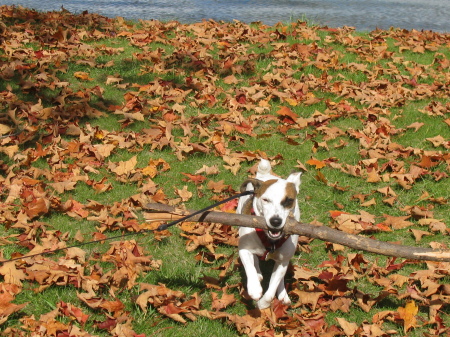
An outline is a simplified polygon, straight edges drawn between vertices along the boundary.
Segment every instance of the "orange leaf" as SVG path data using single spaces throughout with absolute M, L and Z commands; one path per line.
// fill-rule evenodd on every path
M 412 328 L 416 326 L 417 321 L 416 319 L 416 315 L 418 312 L 418 307 L 415 303 L 414 301 L 408 301 L 404 308 L 399 306 L 398 310 L 399 318 L 403 320 L 404 330 L 405 333 Z
M 392 232 L 391 228 L 390 227 L 385 225 L 385 224 L 380 223 L 375 225 L 379 230 L 388 232 Z
M 35 217 L 37 217 L 47 213 L 49 210 L 50 205 L 50 201 L 46 199 L 42 198 L 38 198 L 31 201 L 31 202 L 26 205 L 25 212 L 28 216 L 31 219 Z
M 85 218 L 89 215 L 89 211 L 86 210 L 84 205 L 75 200 L 70 200 L 65 204 L 69 205 L 67 212 L 68 215 L 72 217 L 81 216 L 79 217 Z
M 225 212 L 234 213 L 236 209 L 238 202 L 237 198 L 226 203 L 221 206 L 220 207 L 221 211 Z
M 182 309 L 175 307 L 173 303 L 169 303 L 168 305 L 164 306 L 158 308 L 158 311 L 163 314 L 176 321 L 184 324 L 187 321 L 178 313 L 185 312 Z
M 315 166 L 316 169 L 320 169 L 326 166 L 326 163 L 320 160 L 314 159 L 316 158 L 312 158 L 307 161 L 306 160 L 306 164 L 313 166 Z
M 343 214 L 349 214 L 349 213 L 337 210 L 332 210 L 334 211 L 329 211 L 331 217 L 334 219 Z
M 200 184 L 202 184 L 206 179 L 207 178 L 199 174 L 194 175 L 182 172 L 182 174 L 189 178 L 187 179 L 183 179 L 183 181 L 188 181 L 192 182 L 197 185 Z
M 119 300 L 115 300 L 117 301 L 105 301 L 101 303 L 100 307 L 104 308 L 105 309 L 111 313 L 115 312 L 119 312 L 123 310 L 124 308 L 124 304 Z
M 293 112 L 289 107 L 284 106 L 276 112 L 276 113 L 282 116 L 287 116 L 293 119 L 294 120 L 299 117 L 298 116 L 298 115 Z
M 75 72 L 74 75 L 76 78 L 84 81 L 92 81 L 93 79 L 89 77 L 89 74 L 88 73 L 79 71 L 80 72 Z

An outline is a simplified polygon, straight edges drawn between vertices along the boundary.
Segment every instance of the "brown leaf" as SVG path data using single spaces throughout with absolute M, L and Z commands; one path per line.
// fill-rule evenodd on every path
M 185 310 L 175 306 L 173 303 L 168 303 L 168 304 L 164 306 L 158 307 L 158 311 L 163 314 L 176 321 L 185 324 L 186 320 L 179 314 L 186 311 Z
M 425 124 L 420 122 L 417 122 L 413 123 L 406 127 L 409 129 L 414 129 L 415 132 L 417 132 L 421 127 L 425 125 Z
M 111 163 L 109 164 L 110 170 L 118 175 L 127 175 L 131 173 L 134 170 L 137 163 L 137 156 L 133 156 L 132 158 L 126 161 L 120 161 L 116 164 L 117 163 Z
M 425 139 L 432 143 L 434 147 L 438 147 L 442 145 L 443 146 L 447 148 L 449 148 L 450 142 L 445 140 L 441 135 L 436 136 L 431 138 L 427 138 Z
M 351 300 L 353 299 L 342 297 L 338 297 L 331 302 L 330 306 L 330 310 L 333 310 L 331 311 L 335 312 L 338 310 L 347 313 L 350 311 L 350 307 L 353 301 Z
M 195 174 L 199 174 L 203 173 L 207 175 L 215 175 L 219 173 L 219 169 L 218 169 L 217 165 L 212 165 L 214 166 L 209 167 L 205 165 L 203 165 L 202 168 L 196 171 Z
M 14 300 L 14 296 L 12 295 L 4 289 L 0 292 L 0 324 L 2 324 L 7 321 L 9 316 L 14 313 L 20 311 L 20 310 L 28 305 L 28 302 L 22 304 L 18 304 L 10 303 Z
M 61 194 L 65 192 L 66 191 L 74 190 L 77 183 L 77 181 L 72 181 L 68 180 L 70 181 L 66 181 L 54 183 L 48 184 L 53 188 L 54 188 L 57 193 Z
M 217 182 L 210 180 L 207 184 L 207 188 L 213 190 L 214 193 L 219 193 L 223 191 L 224 189 L 229 188 L 227 187 L 229 186 L 224 184 L 224 180 L 221 180 Z
M 410 216 L 401 216 L 397 217 L 384 214 L 385 220 L 383 223 L 388 226 L 392 227 L 394 229 L 400 229 L 408 227 L 414 224 L 406 220 L 410 218 Z
M 367 182 L 374 183 L 380 182 L 381 181 L 381 177 L 380 176 L 376 170 L 372 170 L 368 172 L 367 178 Z
M 335 319 L 336 320 L 343 330 L 346 336 L 354 336 L 358 330 L 358 326 L 356 323 L 350 322 L 349 322 L 343 318 L 339 317 Z
M 316 180 L 325 184 L 326 185 L 328 184 L 328 180 L 325 176 L 321 171 L 317 171 L 317 173 L 315 177 Z
M 295 308 L 305 305 L 310 305 L 312 310 L 316 310 L 316 307 L 319 300 L 324 294 L 324 292 L 320 291 L 305 291 L 298 289 L 294 289 L 291 294 L 295 294 L 298 298 L 297 303 L 292 307 Z
M 2 135 L 2 136 L 11 132 L 11 128 L 7 125 L 0 123 L 0 135 Z
M 362 207 L 367 207 L 371 206 L 376 205 L 376 201 L 375 198 L 373 198 L 361 204 Z
M 226 289 L 224 289 L 221 298 L 220 296 L 220 299 L 218 294 L 214 292 L 211 293 L 212 299 L 212 309 L 219 311 L 226 308 L 231 305 L 233 305 L 236 301 L 236 300 L 233 294 L 228 294 L 226 293 Z
M 411 229 L 409 230 L 413 233 L 416 242 L 420 242 L 423 236 L 431 235 L 431 233 L 429 232 L 415 229 Z
M 60 311 L 63 315 L 71 318 L 74 317 L 77 321 L 83 325 L 86 323 L 89 318 L 89 315 L 83 313 L 81 309 L 72 305 L 72 304 L 61 301 L 61 302 L 58 303 L 58 307 Z
M 25 274 L 21 269 L 17 269 L 14 262 L 5 262 L 7 263 L 2 263 L 0 267 L 0 273 L 4 278 L 4 282 L 8 284 L 12 284 L 20 286 L 22 286 L 22 280 L 26 279 L 26 275 Z
M 78 230 L 75 235 L 74 238 L 76 241 L 80 242 L 84 242 L 84 237 L 81 231 L 79 230 Z

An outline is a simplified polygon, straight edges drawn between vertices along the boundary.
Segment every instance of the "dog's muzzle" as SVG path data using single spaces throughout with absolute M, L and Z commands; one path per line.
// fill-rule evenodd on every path
M 283 222 L 282 218 L 278 217 L 279 216 L 275 216 L 271 218 L 270 217 L 269 223 L 270 221 L 270 225 L 267 233 L 269 238 L 272 240 L 277 240 L 283 237 L 283 228 L 282 226 Z

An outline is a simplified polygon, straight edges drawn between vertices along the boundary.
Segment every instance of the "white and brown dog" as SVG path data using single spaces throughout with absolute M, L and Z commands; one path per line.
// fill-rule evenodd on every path
M 254 195 L 240 197 L 236 213 L 245 214 L 254 214 L 265 218 L 268 230 L 257 229 L 245 227 L 239 228 L 239 255 L 247 276 L 247 291 L 251 298 L 256 301 L 258 308 L 263 309 L 269 307 L 275 295 L 285 304 L 291 304 L 285 287 L 284 278 L 290 260 L 295 253 L 299 235 L 286 236 L 283 231 L 288 216 L 292 214 L 298 222 L 300 218 L 300 212 L 297 199 L 300 183 L 301 172 L 291 174 L 287 179 L 282 179 L 272 174 L 270 162 L 261 158 L 255 179 L 248 179 L 241 185 L 241 191 L 254 190 Z M 264 295 L 261 283 L 263 277 L 259 265 L 259 259 L 273 259 L 275 263 L 268 288 Z

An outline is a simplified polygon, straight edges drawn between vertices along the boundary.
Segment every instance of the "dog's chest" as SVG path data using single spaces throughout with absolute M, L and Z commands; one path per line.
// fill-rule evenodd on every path
M 256 229 L 245 227 L 241 227 L 239 230 L 240 239 L 239 244 L 240 249 L 244 247 L 247 250 L 256 256 L 261 260 L 265 260 L 272 259 L 276 261 L 282 260 L 284 255 L 283 250 L 284 252 L 283 246 L 291 237 L 287 237 L 281 241 L 275 244 L 268 239 L 264 231 L 262 229 L 259 235 Z
M 276 241 L 273 241 L 268 238 L 264 230 L 257 228 L 256 227 L 255 231 L 257 235 L 260 242 L 264 249 L 263 253 L 258 254 L 258 257 L 262 260 L 275 259 L 277 258 L 279 254 L 279 250 L 283 245 L 289 238 L 288 236 L 284 236 L 284 237 Z

